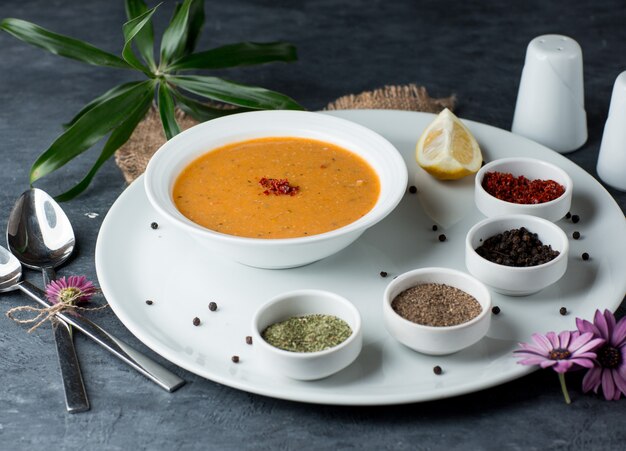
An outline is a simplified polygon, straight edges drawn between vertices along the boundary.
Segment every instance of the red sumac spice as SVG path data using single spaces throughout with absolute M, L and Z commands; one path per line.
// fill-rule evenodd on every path
M 511 173 L 495 172 L 487 172 L 484 176 L 482 182 L 482 187 L 491 195 L 503 201 L 520 204 L 538 204 L 548 202 L 558 198 L 565 192 L 565 188 L 560 184 L 553 180 L 541 180 L 539 179 L 531 180 L 522 175 L 517 177 L 513 176 Z

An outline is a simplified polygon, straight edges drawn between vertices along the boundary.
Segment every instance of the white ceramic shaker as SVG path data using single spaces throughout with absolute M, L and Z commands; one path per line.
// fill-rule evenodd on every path
M 597 166 L 597 170 L 598 174 L 603 181 L 609 185 L 621 191 L 626 191 L 626 70 L 617 77 L 613 88 L 608 116 L 605 125 L 598 159 Z
M 583 65 L 581 48 L 575 40 L 566 36 L 550 34 L 536 37 L 528 45 L 520 83 L 511 132 L 527 137 L 560 153 L 568 153 L 581 147 L 587 141 L 587 125 L 584 101 Z

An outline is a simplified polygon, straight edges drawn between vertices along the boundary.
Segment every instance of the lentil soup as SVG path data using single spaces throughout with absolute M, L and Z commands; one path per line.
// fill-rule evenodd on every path
M 271 239 L 300 237 L 324 233 L 350 224 L 368 213 L 376 203 L 380 192 L 380 182 L 373 168 L 361 157 L 334 144 L 306 138 L 284 137 L 256 139 L 230 144 L 208 152 L 190 163 L 179 175 L 174 185 L 173 194 L 175 205 L 182 214 L 192 221 L 209 229 L 236 236 Z

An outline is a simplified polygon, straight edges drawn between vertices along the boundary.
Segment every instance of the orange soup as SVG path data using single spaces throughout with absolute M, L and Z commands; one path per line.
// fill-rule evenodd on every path
M 380 182 L 373 168 L 360 156 L 333 144 L 306 138 L 277 137 L 256 139 L 227 145 L 202 155 L 187 166 L 178 177 L 174 186 L 173 195 L 175 204 L 182 214 L 197 224 L 222 233 L 239 236 L 271 239 L 309 236 L 330 231 L 354 222 L 372 209 L 380 194 Z

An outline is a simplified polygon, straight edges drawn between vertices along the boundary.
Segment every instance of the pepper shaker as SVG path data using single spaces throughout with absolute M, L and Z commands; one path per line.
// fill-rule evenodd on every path
M 550 34 L 536 37 L 528 45 L 520 83 L 511 132 L 524 136 L 561 153 L 568 153 L 581 147 L 587 141 L 587 131 L 586 112 L 584 106 L 584 93 L 582 51 L 578 43 L 570 37 Z
M 609 185 L 621 191 L 626 191 L 626 70 L 617 77 L 613 88 L 608 116 L 605 124 L 597 165 L 597 170 L 598 174 L 603 181 Z

